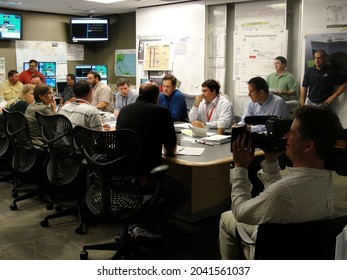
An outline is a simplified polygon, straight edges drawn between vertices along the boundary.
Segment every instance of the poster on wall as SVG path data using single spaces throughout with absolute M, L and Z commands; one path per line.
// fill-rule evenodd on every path
M 124 49 L 120 50 L 116 50 L 115 53 L 115 74 L 116 76 L 135 77 L 136 75 L 136 49 Z
M 166 71 L 166 70 L 170 71 L 172 70 L 173 58 L 173 50 L 172 43 L 170 42 L 146 42 L 145 46 L 144 65 L 144 70 L 149 71 Z

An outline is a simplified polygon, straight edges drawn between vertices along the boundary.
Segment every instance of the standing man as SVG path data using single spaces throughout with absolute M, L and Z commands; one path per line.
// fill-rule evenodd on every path
M 231 104 L 227 98 L 220 94 L 220 86 L 218 82 L 214 80 L 210 79 L 202 83 L 202 94 L 195 98 L 194 105 L 191 109 L 189 113 L 189 121 L 194 126 L 200 127 L 217 128 L 217 121 L 224 121 L 226 128 L 230 128 L 233 117 L 233 112 Z
M 101 77 L 99 73 L 95 71 L 90 71 L 87 75 L 87 79 L 92 88 L 93 96 L 92 105 L 93 105 L 98 109 L 103 111 L 112 113 L 114 112 L 113 101 L 113 97 L 111 92 L 111 88 L 107 85 L 101 82 Z
M 29 61 L 29 69 L 24 71 L 19 74 L 19 80 L 24 84 L 29 84 L 31 83 L 31 79 L 33 75 L 38 75 L 40 76 L 43 83 L 45 83 L 45 78 L 41 72 L 37 71 L 38 62 L 35 60 L 33 59 Z
M 278 95 L 287 101 L 292 100 L 297 100 L 296 94 L 296 90 L 297 84 L 295 79 L 293 75 L 286 71 L 287 63 L 286 57 L 279 56 L 275 58 L 274 64 L 275 68 L 275 72 L 271 74 L 266 77 L 266 81 L 268 85 L 270 91 L 277 95 Z
M 73 89 L 75 100 L 68 103 L 63 106 L 59 112 L 59 113 L 68 117 L 74 127 L 78 125 L 90 128 L 96 130 L 103 130 L 103 127 L 100 114 L 96 107 L 90 104 L 93 98 L 93 94 L 89 83 L 85 80 L 80 80 L 74 84 Z
M 17 71 L 15 70 L 10 70 L 8 73 L 8 79 L 0 83 L 0 100 L 4 99 L 5 101 L 9 102 L 13 101 L 18 98 L 18 95 L 23 85 L 19 80 L 19 75 Z
M 188 120 L 187 112 L 187 108 L 184 94 L 180 90 L 176 88 L 177 83 L 177 79 L 173 74 L 168 74 L 163 77 L 162 81 L 162 85 L 164 92 L 160 94 L 159 99 L 159 104 L 169 109 L 170 110 L 173 121 L 181 121 L 183 122 Z
M 300 102 L 301 106 L 307 103 L 307 105 L 319 105 L 317 106 L 326 105 L 330 105 L 338 96 L 344 92 L 347 86 L 347 81 L 340 76 L 335 69 L 330 66 L 326 64 L 327 55 L 324 49 L 319 49 L 314 54 L 314 66 L 308 69 L 305 73 L 301 89 Z M 335 92 L 334 90 L 334 85 L 340 85 Z M 307 95 L 308 97 L 306 101 Z
M 159 95 L 159 87 L 151 81 L 140 86 L 139 95 L 136 102 L 122 108 L 117 119 L 117 129 L 131 129 L 138 133 L 142 141 L 142 147 L 137 171 L 140 181 L 143 181 L 143 190 L 145 194 L 153 194 L 155 189 L 151 181 L 146 179 L 152 169 L 158 166 L 162 163 L 162 150 L 167 154 L 173 154 L 176 150 L 176 136 L 172 118 L 168 109 L 157 104 Z M 146 234 L 147 237 L 158 237 L 159 232 L 163 224 L 170 218 L 183 206 L 188 195 L 187 188 L 166 174 L 163 178 L 163 182 L 160 194 L 162 199 L 158 206 L 139 221 L 142 226 L 132 226 L 129 230 L 134 237 L 137 238 L 137 233 Z
M 70 73 L 66 75 L 66 85 L 61 95 L 60 102 L 60 106 L 63 106 L 67 101 L 72 102 L 76 100 L 76 96 L 75 98 L 73 87 L 76 81 L 76 77 L 74 74 Z
M 308 106 L 302 106 L 294 114 L 294 120 L 289 131 L 286 136 L 287 142 L 286 154 L 293 164 L 287 175 L 281 177 L 277 154 L 265 152 L 265 159 L 262 163 L 262 168 L 258 173 L 266 188 L 259 196 L 252 198 L 250 192 L 253 186 L 247 177 L 247 168 L 254 157 L 254 151 L 251 147 L 251 141 L 246 142 L 246 135 L 240 136 L 232 143 L 235 167 L 231 172 L 231 210 L 223 213 L 220 220 L 220 231 L 219 236 L 221 259 L 239 259 L 236 237 L 236 226 L 239 225 L 243 227 L 251 239 L 255 241 L 258 225 L 265 223 L 296 223 L 331 218 L 333 207 L 332 195 L 333 191 L 332 172 L 325 169 L 325 161 L 333 151 L 341 125 L 338 116 L 327 108 Z
M 245 123 L 244 122 L 245 117 L 250 116 L 269 116 L 274 115 L 280 117 L 287 117 L 288 114 L 287 105 L 284 100 L 284 99 L 276 95 L 269 91 L 268 85 L 264 79 L 260 77 L 254 77 L 248 81 L 248 88 L 250 100 L 241 119 L 241 123 Z M 266 130 L 265 125 L 250 126 L 251 132 L 265 132 Z
M 125 106 L 129 104 L 131 104 L 135 102 L 138 96 L 138 93 L 134 89 L 130 87 L 129 80 L 126 78 L 120 78 L 117 83 L 117 85 L 118 91 L 116 95 L 114 116 L 118 116 L 120 109 Z

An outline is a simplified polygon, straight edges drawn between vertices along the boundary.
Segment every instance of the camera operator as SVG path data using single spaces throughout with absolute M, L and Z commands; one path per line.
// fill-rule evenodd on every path
M 257 173 L 266 188 L 257 197 L 251 198 L 252 185 L 248 178 L 248 172 L 247 168 L 254 157 L 251 140 L 246 143 L 246 135 L 239 136 L 233 143 L 233 154 L 235 167 L 231 172 L 232 188 L 231 192 L 232 210 L 221 214 L 219 239 L 220 245 L 220 251 L 222 259 L 239 259 L 236 237 L 236 225 L 241 224 L 252 239 L 255 240 L 257 232 L 257 225 L 268 222 L 275 223 L 294 223 L 329 218 L 332 212 L 332 172 L 325 169 L 325 159 L 332 153 L 341 125 L 338 116 L 327 108 L 312 106 L 302 106 L 294 113 L 294 120 L 289 131 L 285 137 L 287 139 L 286 154 L 293 164 L 293 168 L 288 168 L 288 174 L 281 178 L 280 169 L 277 158 L 279 154 L 265 152 L 265 160 L 261 163 L 262 169 Z M 250 257 L 253 257 L 253 252 L 250 252 Z

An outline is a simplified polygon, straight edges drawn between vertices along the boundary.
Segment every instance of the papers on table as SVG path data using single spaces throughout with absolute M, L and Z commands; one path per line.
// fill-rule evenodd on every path
M 207 142 L 217 144 L 221 144 L 231 142 L 231 135 L 220 135 L 216 134 L 211 136 L 201 138 L 201 140 Z
M 191 136 L 192 138 L 193 134 L 193 133 L 191 129 L 183 129 L 181 130 L 182 134 L 189 136 Z M 215 135 L 215 133 L 211 132 L 207 132 L 207 136 Z
M 177 149 L 175 154 L 182 155 L 186 155 L 201 156 L 205 148 L 203 148 L 187 147 L 177 146 Z
M 190 127 L 190 123 L 176 123 L 178 124 L 174 124 L 175 129 L 176 128 L 180 128 L 187 129 Z

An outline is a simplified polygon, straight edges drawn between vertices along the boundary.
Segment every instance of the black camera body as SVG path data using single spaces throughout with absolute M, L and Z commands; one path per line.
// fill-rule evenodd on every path
M 252 124 L 265 124 L 267 134 L 252 133 L 248 131 L 246 124 L 238 125 L 232 127 L 232 131 L 231 152 L 232 150 L 232 143 L 236 140 L 239 135 L 246 134 L 247 136 L 247 142 L 250 138 L 252 141 L 252 148 L 258 148 L 270 152 L 280 152 L 286 150 L 286 139 L 284 139 L 285 133 L 289 132 L 292 121 L 291 119 L 281 119 L 274 116 L 258 116 L 262 119 L 260 119 L 253 117 L 252 120 Z

